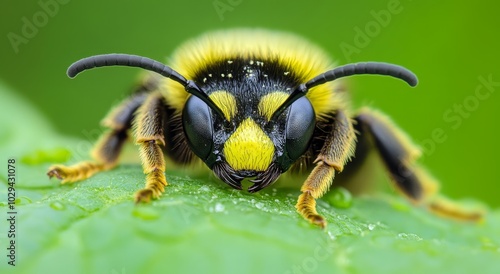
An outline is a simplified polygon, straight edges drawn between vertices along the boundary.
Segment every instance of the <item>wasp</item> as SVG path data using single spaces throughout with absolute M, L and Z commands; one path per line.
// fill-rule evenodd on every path
M 416 161 L 421 152 L 387 116 L 366 107 L 356 111 L 352 110 L 341 78 L 363 74 L 385 75 L 402 80 L 413 87 L 417 85 L 417 76 L 402 66 L 379 62 L 365 62 L 336 66 L 324 51 L 306 40 L 292 34 L 266 30 L 239 29 L 209 33 L 182 44 L 173 55 L 170 66 L 145 57 L 125 54 L 109 54 L 92 56 L 73 63 L 66 72 L 71 79 L 81 72 L 97 67 L 122 66 L 141 68 L 150 72 L 136 91 L 111 111 L 102 122 L 109 130 L 100 139 L 92 151 L 92 159 L 69 166 L 55 165 L 49 168 L 48 175 L 69 183 L 87 179 L 98 172 L 115 168 L 124 143 L 131 134 L 138 147 L 143 170 L 146 175 L 145 186 L 134 195 L 137 203 L 159 198 L 167 185 L 165 155 L 177 163 L 186 165 L 202 161 L 221 181 L 241 191 L 243 179 L 249 180 L 248 192 L 257 192 L 271 185 L 284 173 L 298 170 L 309 173 L 302 186 L 295 209 L 308 221 L 323 228 L 328 222 L 316 211 L 316 201 L 328 191 L 336 176 L 346 167 L 351 169 L 350 174 L 356 174 L 370 150 L 377 152 L 397 190 L 413 202 L 424 206 L 441 215 L 470 220 L 480 219 L 481 215 L 476 212 L 469 212 L 438 196 L 438 183 Z

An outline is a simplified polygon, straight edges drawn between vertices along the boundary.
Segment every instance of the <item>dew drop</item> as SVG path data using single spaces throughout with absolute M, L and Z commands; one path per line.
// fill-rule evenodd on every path
M 419 241 L 423 240 L 422 238 L 417 235 L 409 233 L 410 234 L 404 233 L 399 233 L 397 237 L 398 239 L 407 240 Z
M 55 210 L 64 210 L 65 208 L 65 207 L 62 203 L 58 202 L 52 202 L 51 204 L 50 202 L 50 207 Z
M 159 218 L 159 214 L 158 211 L 151 207 L 147 206 L 144 207 L 138 206 L 137 207 L 136 206 L 132 212 L 132 214 L 133 216 L 144 220 L 154 220 Z
M 347 208 L 351 207 L 353 200 L 351 193 L 346 189 L 342 187 L 339 187 L 332 189 L 327 198 L 328 203 L 333 206 L 337 208 Z
M 327 233 L 329 237 L 331 240 L 335 240 L 336 238 L 336 237 L 331 231 L 327 231 L 329 232 Z
M 208 186 L 204 185 L 205 186 L 202 186 L 199 190 L 204 192 L 208 192 L 210 190 Z
M 15 202 L 17 204 L 28 204 L 32 203 L 32 200 L 29 198 L 25 196 L 20 196 L 22 197 L 17 198 Z
M 225 209 L 224 205 L 223 205 L 220 203 L 216 203 L 215 208 L 214 206 L 214 211 L 217 212 L 223 212 Z

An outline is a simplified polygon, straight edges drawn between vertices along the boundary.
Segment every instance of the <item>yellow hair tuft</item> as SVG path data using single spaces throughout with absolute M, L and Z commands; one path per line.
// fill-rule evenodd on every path
M 220 108 L 224 115 L 226 120 L 229 121 L 236 115 L 237 111 L 237 105 L 236 98 L 230 93 L 226 91 L 214 91 L 216 92 L 212 92 L 209 96 L 210 98 L 214 103 L 216 105 Z
M 322 73 L 335 67 L 327 54 L 317 46 L 302 38 L 290 33 L 257 29 L 235 29 L 231 30 L 211 32 L 189 41 L 180 46 L 173 56 L 171 66 L 181 74 L 188 79 L 192 79 L 196 73 L 209 65 L 219 61 L 230 61 L 234 58 L 247 58 L 257 62 L 276 61 L 291 71 L 283 73 L 293 73 L 300 81 L 305 82 Z M 312 88 L 306 96 L 312 104 L 318 119 L 322 119 L 326 113 L 329 113 L 339 107 L 339 100 L 335 91 L 340 90 L 339 80 Z M 189 95 L 182 86 L 174 81 L 165 81 L 165 96 L 167 102 L 180 111 L 183 107 Z
M 289 94 L 282 92 L 276 91 L 278 92 L 273 92 L 263 96 L 259 102 L 258 107 L 259 114 L 267 118 L 268 122 L 271 118 L 271 117 L 275 112 L 280 105 L 288 98 Z

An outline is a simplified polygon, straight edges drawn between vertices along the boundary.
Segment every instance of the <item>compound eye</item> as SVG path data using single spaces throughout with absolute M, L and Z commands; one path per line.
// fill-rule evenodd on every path
M 212 149 L 213 138 L 213 126 L 209 106 L 196 96 L 190 96 L 185 105 L 183 111 L 183 127 L 189 146 L 194 153 L 203 160 L 207 159 Z
M 315 112 L 309 100 L 305 97 L 301 97 L 291 104 L 289 108 L 288 118 L 286 128 L 286 148 L 289 158 L 294 161 L 300 157 L 305 152 L 309 145 L 314 131 L 315 123 Z

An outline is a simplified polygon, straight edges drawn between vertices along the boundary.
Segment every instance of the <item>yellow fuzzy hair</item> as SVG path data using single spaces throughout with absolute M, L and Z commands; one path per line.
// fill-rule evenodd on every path
M 174 54 L 170 66 L 188 79 L 192 79 L 197 71 L 211 63 L 238 57 L 247 58 L 257 61 L 276 60 L 286 66 L 292 68 L 301 81 L 305 82 L 335 66 L 325 52 L 315 45 L 300 37 L 289 33 L 256 29 L 235 29 L 231 30 L 211 32 L 182 44 Z M 307 95 L 316 113 L 318 119 L 340 107 L 345 108 L 339 94 L 334 92 L 339 86 L 339 80 L 321 85 L 312 89 Z M 181 111 L 189 95 L 180 84 L 170 80 L 164 80 L 166 101 L 177 110 Z

